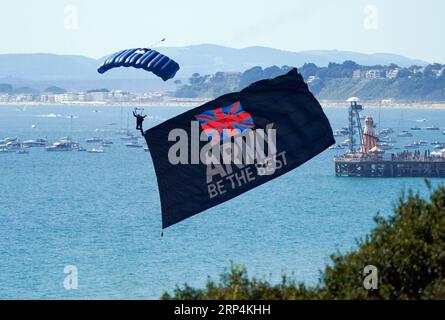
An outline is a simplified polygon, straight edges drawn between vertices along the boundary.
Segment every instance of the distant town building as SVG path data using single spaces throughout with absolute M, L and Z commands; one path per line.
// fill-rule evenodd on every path
M 413 66 L 411 67 L 410 68 L 411 72 L 414 74 L 421 74 L 423 73 L 425 68 L 423 67 L 417 66 Z
M 87 99 L 87 101 L 104 101 L 108 99 L 109 93 L 107 92 L 97 91 L 99 92 L 91 92 L 87 93 L 85 99 Z
M 353 78 L 358 79 L 362 77 L 362 71 L 359 69 L 355 70 L 354 69 L 352 76 Z
M 372 70 L 367 70 L 365 74 L 365 78 L 370 79 L 377 79 L 381 78 L 381 71 L 377 69 L 370 69 Z
M 55 102 L 58 103 L 66 103 L 78 101 L 78 95 L 77 93 L 69 92 L 68 93 L 60 94 L 55 95 Z
M 444 67 L 440 68 L 442 69 L 433 69 L 432 72 L 436 77 L 440 77 L 444 72 Z
M 8 102 L 9 100 L 9 94 L 5 93 L 6 94 L 0 94 L 0 102 Z
M 307 82 L 309 84 L 313 83 L 314 82 L 319 79 L 317 76 L 309 76 Z
M 395 69 L 388 70 L 386 73 L 386 78 L 390 79 L 394 79 L 397 78 L 397 77 L 399 73 L 399 68 L 395 68 Z
M 31 94 L 18 94 L 15 99 L 16 102 L 32 102 L 34 100 L 34 96 Z
M 122 90 L 114 90 L 109 93 L 109 96 L 112 100 L 121 102 L 126 101 L 130 101 L 132 96 L 130 93 Z

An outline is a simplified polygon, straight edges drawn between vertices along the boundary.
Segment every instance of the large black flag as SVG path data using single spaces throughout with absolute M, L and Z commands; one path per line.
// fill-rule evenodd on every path
M 335 143 L 330 124 L 318 102 L 308 89 L 297 69 L 293 69 L 288 73 L 273 79 L 259 81 L 240 91 L 222 96 L 201 106 L 186 112 L 146 131 L 144 135 L 154 163 L 159 189 L 161 202 L 163 229 L 193 215 L 231 199 L 249 190 L 281 175 L 299 166 Z

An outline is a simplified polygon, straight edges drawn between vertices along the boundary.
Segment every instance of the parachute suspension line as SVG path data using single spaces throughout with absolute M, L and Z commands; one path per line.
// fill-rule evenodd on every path
M 150 48 L 154 47 L 162 42 L 163 42 L 167 39 L 166 38 L 162 38 L 162 39 L 150 45 L 149 48 Z

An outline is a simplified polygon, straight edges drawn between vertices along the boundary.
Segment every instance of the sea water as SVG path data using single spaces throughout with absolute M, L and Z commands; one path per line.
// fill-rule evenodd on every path
M 0 153 L 0 298 L 39 299 L 138 299 L 155 298 L 183 283 L 201 287 L 210 275 L 214 279 L 233 262 L 247 267 L 250 275 L 277 281 L 284 272 L 309 285 L 318 284 L 324 266 L 330 263 L 330 255 L 339 251 L 344 253 L 356 248 L 356 239 L 365 236 L 375 225 L 373 218 L 377 212 L 386 217 L 403 190 L 413 188 L 427 194 L 422 178 L 340 178 L 335 176 L 333 156 L 343 150 L 327 150 L 295 170 L 234 199 L 168 228 L 161 237 L 161 221 L 159 195 L 152 162 L 149 153 L 140 148 L 128 148 L 115 132 L 122 127 L 126 128 L 130 108 L 79 106 L 0 106 L 0 138 L 17 136 L 22 140 L 47 137 L 52 142 L 63 136 L 70 136 L 87 148 L 100 146 L 84 142 L 86 138 L 97 137 L 111 140 L 115 143 L 100 154 L 81 152 L 48 152 L 41 148 L 30 148 L 28 154 Z M 445 110 L 392 109 L 367 109 L 361 113 L 373 115 L 376 122 L 380 120 L 380 127 L 391 127 L 399 131 L 415 126 L 425 127 L 429 125 L 444 126 Z M 148 116 L 144 124 L 147 128 L 183 112 L 186 108 L 166 107 L 144 108 Z M 423 130 L 413 132 L 414 138 L 396 138 L 399 146 L 418 140 L 445 141 L 442 131 Z M 325 108 L 326 113 L 334 129 L 347 126 L 347 108 Z M 64 268 L 71 265 L 77 268 L 78 286 L 76 290 L 66 290 Z M 136 134 L 133 118 L 129 118 L 130 129 Z M 433 184 L 441 183 L 445 179 L 433 179 Z M 338 143 L 348 137 L 340 137 Z

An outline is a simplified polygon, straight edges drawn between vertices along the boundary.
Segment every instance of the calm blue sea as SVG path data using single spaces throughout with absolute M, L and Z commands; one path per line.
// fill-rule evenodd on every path
M 311 285 L 317 283 L 322 269 L 329 261 L 329 255 L 339 250 L 345 252 L 355 247 L 355 240 L 367 234 L 374 225 L 373 216 L 378 212 L 387 216 L 402 190 L 410 188 L 425 190 L 422 179 L 413 178 L 381 179 L 335 177 L 332 158 L 337 151 L 328 150 L 297 169 L 226 203 L 184 221 L 166 230 L 162 239 L 159 196 L 150 154 L 140 149 L 127 148 L 115 133 L 121 125 L 126 126 L 127 110 L 116 107 L 69 106 L 19 106 L 0 106 L 0 138 L 16 136 L 23 140 L 45 137 L 52 141 L 70 134 L 88 149 L 96 145 L 85 143 L 85 139 L 96 136 L 113 140 L 114 144 L 102 154 L 79 152 L 47 152 L 43 149 L 31 148 L 29 154 L 0 153 L 0 299 L 66 299 L 70 298 L 107 299 L 111 298 L 134 299 L 157 298 L 166 290 L 171 291 L 177 284 L 188 283 L 194 286 L 202 286 L 209 275 L 215 278 L 233 261 L 246 266 L 250 274 L 277 281 L 282 273 L 292 274 L 299 280 Z M 402 130 L 416 125 L 423 126 L 431 125 L 444 126 L 445 110 L 415 110 L 383 109 L 379 115 L 379 109 L 366 109 L 363 114 L 372 114 L 376 121 L 380 118 L 381 126 Z M 144 108 L 150 116 L 145 123 L 147 128 L 186 110 L 185 108 Z M 399 145 L 422 139 L 430 141 L 445 140 L 441 131 L 420 130 L 411 138 L 397 138 Z M 347 109 L 327 108 L 326 112 L 334 129 L 346 126 Z M 78 290 L 64 290 L 65 265 L 75 265 L 78 269 Z M 417 123 L 415 119 L 427 119 L 425 123 Z M 69 115 L 74 115 L 71 129 Z M 130 126 L 133 131 L 134 122 L 130 118 Z M 434 183 L 444 182 L 437 178 Z

